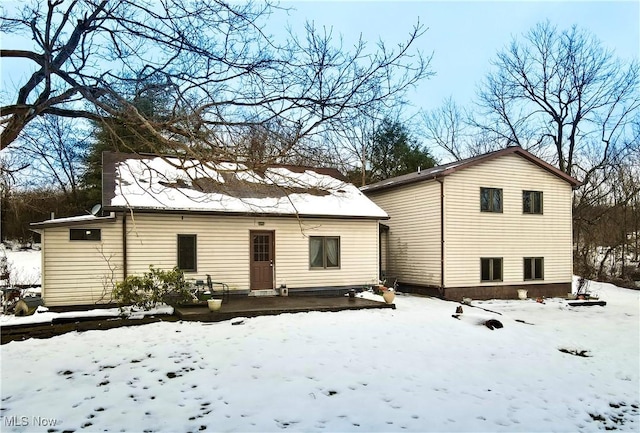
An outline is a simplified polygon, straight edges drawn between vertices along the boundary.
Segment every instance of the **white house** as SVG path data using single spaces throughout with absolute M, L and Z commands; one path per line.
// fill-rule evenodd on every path
M 84 216 L 49 220 L 32 224 L 32 228 L 42 234 L 42 296 L 46 306 L 81 305 L 110 302 L 113 285 L 128 275 L 144 273 L 151 266 L 167 269 L 177 266 L 185 272 L 185 277 L 198 280 L 210 275 L 213 280 L 227 283 L 233 293 L 275 293 L 276 288 L 287 285 L 289 292 L 358 287 L 371 282 L 379 275 L 379 221 L 387 219 L 387 214 L 335 170 L 282 165 L 254 169 L 241 164 L 207 164 L 193 159 L 116 153 L 104 153 L 103 158 L 103 209 L 107 216 Z
M 362 191 L 389 214 L 390 220 L 384 224 L 389 229 L 381 232 L 381 270 L 390 278 L 396 279 L 404 289 L 439 295 L 449 299 L 459 300 L 463 297 L 479 299 L 516 297 L 517 289 L 527 289 L 530 296 L 553 296 L 564 295 L 571 290 L 572 272 L 572 189 L 579 185 L 578 181 L 519 147 L 510 147 L 502 150 L 401 176 L 363 187 Z

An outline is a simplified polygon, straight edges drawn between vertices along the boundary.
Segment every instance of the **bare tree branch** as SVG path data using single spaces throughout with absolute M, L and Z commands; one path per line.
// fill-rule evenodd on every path
M 290 34 L 288 39 L 279 42 L 263 30 L 266 20 L 277 8 L 268 3 L 228 3 L 218 0 L 166 0 L 160 3 L 150 0 L 75 0 L 68 3 L 57 0 L 42 4 L 38 2 L 0 18 L 1 29 L 35 40 L 33 50 L 2 49 L 2 59 L 29 58 L 40 66 L 22 85 L 11 102 L 0 108 L 1 147 L 5 148 L 24 134 L 25 126 L 41 115 L 78 116 L 93 120 L 118 120 L 144 130 L 181 152 L 194 143 L 205 144 L 211 155 L 214 148 L 234 157 L 221 143 L 230 135 L 243 136 L 247 126 L 274 125 L 294 138 L 283 152 L 294 151 L 296 144 L 316 135 L 327 134 L 375 104 L 391 106 L 400 101 L 407 90 L 429 75 L 429 59 L 414 49 L 415 42 L 425 31 L 419 23 L 408 32 L 407 39 L 392 49 L 382 42 L 371 48 L 362 40 L 350 50 L 345 50 L 328 30 L 320 30 L 308 23 L 304 37 Z M 160 121 L 138 111 L 132 103 L 136 95 L 128 93 L 134 83 L 147 83 L 151 77 L 157 77 L 171 101 L 171 109 Z

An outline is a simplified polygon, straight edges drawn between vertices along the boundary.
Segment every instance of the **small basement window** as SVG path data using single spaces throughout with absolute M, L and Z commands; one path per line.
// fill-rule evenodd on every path
M 178 268 L 183 271 L 193 272 L 197 272 L 197 240 L 196 235 L 179 234 L 177 239 L 178 247 L 177 255 L 178 257 Z
M 101 241 L 101 229 L 70 229 L 70 241 Z

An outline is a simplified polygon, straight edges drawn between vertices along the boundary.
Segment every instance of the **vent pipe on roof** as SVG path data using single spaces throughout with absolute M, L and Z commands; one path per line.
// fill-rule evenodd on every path
M 418 166 L 417 172 L 419 175 L 421 171 L 421 167 L 419 166 Z
M 54 220 L 55 218 L 55 212 L 51 212 L 50 215 L 50 220 Z

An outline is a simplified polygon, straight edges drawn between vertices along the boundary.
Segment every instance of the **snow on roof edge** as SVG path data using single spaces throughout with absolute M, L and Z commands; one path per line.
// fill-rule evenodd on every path
M 115 221 L 115 214 L 111 214 L 108 216 L 99 217 L 94 215 L 84 215 L 60 218 L 56 218 L 43 221 L 30 223 L 30 226 L 35 228 L 44 227 L 56 226 L 73 225 L 77 223 L 82 223 L 91 224 L 95 223 L 111 221 Z

